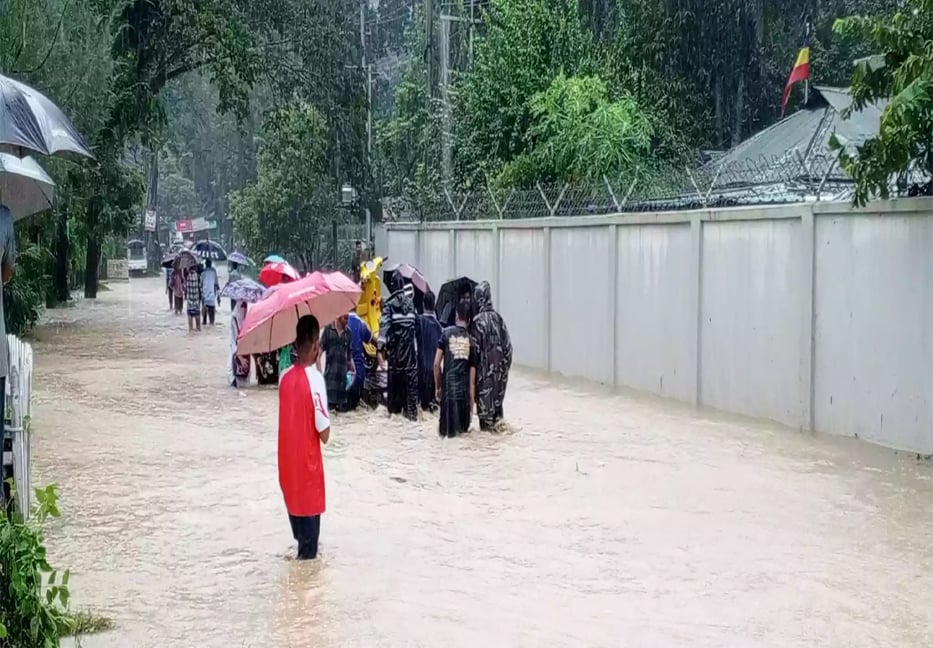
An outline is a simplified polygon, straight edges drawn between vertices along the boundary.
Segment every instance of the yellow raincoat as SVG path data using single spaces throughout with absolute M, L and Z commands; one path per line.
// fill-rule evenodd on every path
M 375 340 L 378 336 L 381 315 L 382 295 L 381 297 L 382 285 L 378 273 L 383 264 L 383 257 L 377 257 L 361 264 L 361 286 L 362 290 L 356 311 L 358 316 L 366 323 L 372 333 L 374 343 L 364 345 L 364 352 L 370 357 L 375 357 L 376 351 Z

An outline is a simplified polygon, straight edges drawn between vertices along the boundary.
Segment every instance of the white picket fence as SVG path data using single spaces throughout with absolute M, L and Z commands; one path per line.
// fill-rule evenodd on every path
M 33 350 L 31 345 L 12 335 L 8 335 L 10 368 L 6 382 L 6 399 L 7 409 L 10 413 L 6 428 L 12 435 L 12 456 L 15 493 L 15 507 L 27 517 L 30 513 L 32 488 L 31 479 L 31 438 L 30 431 L 33 364 Z

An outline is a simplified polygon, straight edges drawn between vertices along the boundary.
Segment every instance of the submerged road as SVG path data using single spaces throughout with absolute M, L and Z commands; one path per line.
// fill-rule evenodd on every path
M 288 559 L 294 550 L 276 476 L 276 391 L 267 389 L 234 390 L 225 386 L 228 309 L 224 307 L 218 328 L 189 336 L 183 318 L 172 316 L 159 279 L 133 280 L 74 308 L 53 311 L 35 335 L 34 482 L 59 484 L 63 515 L 49 529 L 51 561 L 59 568 L 71 567 L 74 605 L 113 617 L 115 630 L 82 640 L 87 648 L 165 646 L 235 648 L 596 646 L 835 647 L 933 646 L 933 469 L 911 457 L 849 440 L 806 435 L 749 421 L 699 415 L 690 408 L 515 371 L 505 407 L 512 432 L 441 441 L 434 418 L 414 425 L 375 412 L 337 417 L 325 456 L 328 497 L 319 561 L 304 564 Z

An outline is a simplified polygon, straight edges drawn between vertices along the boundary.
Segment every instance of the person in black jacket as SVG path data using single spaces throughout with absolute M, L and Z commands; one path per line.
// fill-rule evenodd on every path
M 433 368 L 436 350 L 443 331 L 443 328 L 437 318 L 435 311 L 436 301 L 434 293 L 429 291 L 424 294 L 423 300 L 424 310 L 423 314 L 417 316 L 418 331 L 419 355 L 419 386 L 421 406 L 424 411 L 434 411 L 438 405 L 435 398 L 435 384 Z
M 414 422 L 418 417 L 418 380 L 419 358 L 417 343 L 417 318 L 412 297 L 414 287 L 405 284 L 399 273 L 395 272 L 386 277 L 385 282 L 392 294 L 383 304 L 379 335 L 383 339 L 388 369 L 387 404 L 390 415 L 404 412 L 405 417 Z

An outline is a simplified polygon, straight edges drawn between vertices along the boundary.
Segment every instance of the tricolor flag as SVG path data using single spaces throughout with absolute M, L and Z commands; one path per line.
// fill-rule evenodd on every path
M 802 47 L 798 54 L 795 64 L 790 74 L 784 90 L 782 102 L 782 117 L 783 117 L 792 86 L 796 83 L 809 79 L 810 43 L 810 26 L 808 22 Z

